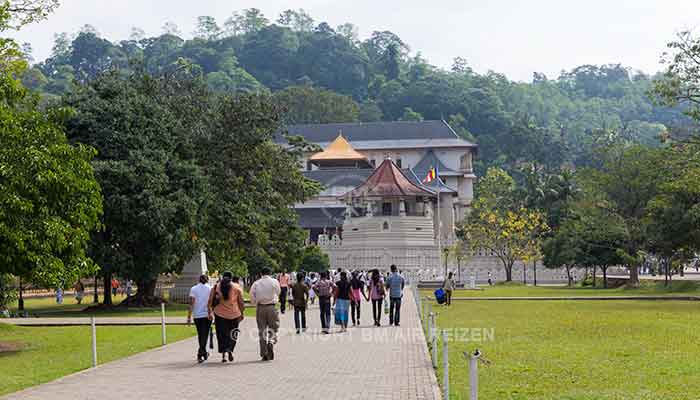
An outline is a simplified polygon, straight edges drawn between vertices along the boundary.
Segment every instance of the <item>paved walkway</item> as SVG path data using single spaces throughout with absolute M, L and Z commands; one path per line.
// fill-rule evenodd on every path
M 293 331 L 293 313 L 289 312 L 281 316 L 282 324 L 279 342 L 275 350 L 276 359 L 271 362 L 261 362 L 258 353 L 257 334 L 253 318 L 246 318 L 242 325 L 242 334 L 235 352 L 236 362 L 222 364 L 218 354 L 214 354 L 207 363 L 199 365 L 195 362 L 195 339 L 190 339 L 74 374 L 49 383 L 9 395 L 2 399 L 42 399 L 71 400 L 82 399 L 121 400 L 131 396 L 147 399 L 180 399 L 193 398 L 229 400 L 233 398 L 256 399 L 399 399 L 440 399 L 439 391 L 430 361 L 411 292 L 406 289 L 402 311 L 401 328 L 385 326 L 379 328 L 371 326 L 371 304 L 362 303 L 362 327 L 349 328 L 349 332 L 321 335 L 317 333 L 320 327 L 317 307 L 306 312 L 310 332 L 297 336 Z

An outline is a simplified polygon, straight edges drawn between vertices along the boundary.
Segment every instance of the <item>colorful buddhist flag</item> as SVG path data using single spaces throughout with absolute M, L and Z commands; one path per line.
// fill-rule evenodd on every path
M 422 181 L 422 183 L 429 183 L 436 179 L 437 177 L 437 173 L 435 168 L 430 168 L 427 175 Z

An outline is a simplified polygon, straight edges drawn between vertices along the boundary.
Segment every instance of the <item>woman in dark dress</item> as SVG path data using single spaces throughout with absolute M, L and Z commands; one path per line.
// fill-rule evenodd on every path
M 351 287 L 346 271 L 340 272 L 340 279 L 336 284 L 337 287 L 335 293 L 335 320 L 336 324 L 341 326 L 341 332 L 347 331 L 348 321 L 348 315 L 350 303 Z

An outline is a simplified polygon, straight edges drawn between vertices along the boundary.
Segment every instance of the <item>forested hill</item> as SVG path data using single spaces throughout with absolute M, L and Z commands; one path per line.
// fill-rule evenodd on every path
M 113 43 L 101 37 L 95 28 L 86 25 L 78 34 L 57 33 L 52 56 L 35 64 L 24 77 L 24 83 L 48 96 L 56 96 L 110 68 L 119 68 L 126 71 L 138 65 L 155 74 L 171 70 L 184 59 L 196 65 L 212 89 L 219 91 L 269 91 L 288 108 L 287 121 L 291 123 L 314 123 L 360 121 L 440 119 L 448 121 L 458 133 L 480 145 L 480 171 L 487 165 L 511 167 L 521 161 L 533 160 L 552 166 L 568 163 L 585 164 L 596 145 L 612 138 L 654 144 L 667 128 L 688 125 L 680 111 L 654 106 L 646 93 L 653 78 L 620 65 L 584 65 L 551 78 L 537 72 L 530 83 L 513 82 L 498 72 L 475 73 L 464 59 L 456 58 L 451 69 L 437 69 L 391 31 L 376 31 L 366 40 L 358 40 L 357 27 L 348 23 L 334 28 L 323 22 L 318 23 L 302 10 L 288 10 L 272 22 L 255 9 L 247 9 L 227 17 L 200 17 L 193 38 L 186 39 L 173 23 L 166 23 L 161 36 L 147 37 L 135 27 L 129 39 Z

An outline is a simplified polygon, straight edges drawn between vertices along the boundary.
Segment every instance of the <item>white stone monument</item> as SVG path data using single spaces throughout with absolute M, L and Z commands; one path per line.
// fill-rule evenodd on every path
M 188 302 L 190 288 L 197 283 L 200 275 L 204 274 L 208 274 L 206 255 L 204 251 L 200 251 L 184 266 L 176 281 L 174 286 L 169 293 L 169 299 L 171 302 L 186 303 Z

